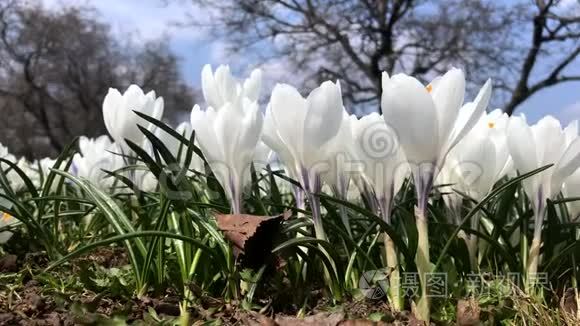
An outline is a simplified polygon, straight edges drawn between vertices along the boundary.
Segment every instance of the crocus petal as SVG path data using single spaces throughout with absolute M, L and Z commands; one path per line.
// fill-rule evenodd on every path
M 580 197 L 580 169 L 578 169 L 567 178 L 562 190 L 565 198 Z M 569 213 L 572 220 L 579 219 L 580 215 L 580 201 L 573 201 L 567 203 Z
M 210 107 L 207 111 L 203 112 L 197 104 L 193 107 L 190 120 L 192 127 L 196 133 L 196 138 L 199 142 L 200 148 L 207 161 L 215 161 L 219 159 L 219 157 L 223 156 L 223 147 L 220 147 L 217 140 L 212 127 L 215 117 L 215 111 Z
M 536 149 L 538 166 L 539 167 L 549 164 L 555 164 L 566 148 L 565 138 L 563 134 L 560 122 L 552 116 L 546 116 L 538 121 L 536 124 L 531 127 L 537 145 Z
M 383 91 L 384 91 L 384 87 L 387 85 L 390 79 L 389 74 L 387 72 L 383 71 L 381 75 L 381 86 Z
M 102 105 L 104 122 L 108 132 L 116 140 L 118 139 L 116 124 L 119 120 L 118 116 L 120 112 L 121 108 L 119 107 L 122 101 L 122 94 L 118 90 L 113 88 L 109 88 L 107 95 L 105 97 Z
M 459 114 L 449 137 L 443 153 L 443 157 L 472 129 L 480 118 L 487 107 L 491 96 L 492 87 L 491 80 L 487 80 L 483 87 L 480 90 L 476 98 L 472 103 L 468 103 L 459 110 Z
M 537 168 L 538 162 L 536 151 L 536 146 L 533 134 L 531 129 L 527 124 L 523 117 L 516 116 L 511 118 L 508 127 L 507 136 L 508 146 L 516 168 L 523 173 L 529 172 Z
M 220 107 L 222 103 L 221 103 L 215 79 L 210 65 L 206 64 L 203 68 L 201 77 L 202 91 L 204 97 L 209 106 L 216 107 Z
M 390 79 L 387 85 L 383 85 L 384 90 L 382 95 L 381 104 L 385 121 L 389 127 L 396 131 L 397 138 L 408 160 L 414 164 L 426 163 L 427 162 L 433 164 L 437 159 L 440 146 L 439 140 L 438 119 L 432 98 L 422 84 L 414 78 L 401 74 L 397 74 Z
M 570 122 L 568 126 L 564 129 L 564 132 L 566 140 L 566 144 L 569 145 L 573 140 L 579 136 L 578 121 L 579 120 L 575 120 L 571 122 Z
M 271 120 L 276 129 L 281 141 L 283 141 L 290 154 L 295 158 L 301 157 L 304 139 L 303 138 L 304 122 L 306 119 L 306 114 L 307 110 L 306 101 L 294 87 L 286 84 L 277 84 L 274 88 L 272 92 L 270 104 L 271 116 Z
M 310 93 L 307 99 L 307 113 L 304 122 L 303 150 L 302 157 L 305 162 L 317 156 L 316 153 L 319 150 L 336 136 L 343 120 L 343 109 L 342 98 L 339 85 L 326 81 Z
M 507 136 L 508 147 L 516 169 L 522 173 L 526 173 L 538 168 L 538 160 L 536 150 L 536 145 L 533 133 L 531 129 L 527 124 L 523 116 L 519 116 L 515 117 L 511 117 L 508 125 Z M 523 180 L 524 189 L 530 198 L 534 198 L 536 190 L 538 190 L 539 182 L 538 178 L 533 177 Z M 537 205 L 537 201 L 533 201 L 534 205 Z
M 244 81 L 243 90 L 244 88 L 244 96 L 252 101 L 256 101 L 259 99 L 259 95 L 262 81 L 262 71 L 259 69 L 254 69 L 251 73 L 249 78 Z
M 214 109 L 219 110 L 226 102 L 234 100 L 238 95 L 238 89 L 239 85 L 231 74 L 229 66 L 225 65 L 220 65 L 216 70 L 214 77 L 217 86 L 216 86 L 221 102 L 214 105 Z
M 551 181 L 551 194 L 554 195 L 558 194 L 564 180 L 577 170 L 580 168 L 580 138 L 575 138 L 567 148 L 561 158 L 558 162 L 553 168 L 554 170 Z
M 452 129 L 459 110 L 463 103 L 465 90 L 465 78 L 463 72 L 458 69 L 450 69 L 439 81 L 436 86 L 433 86 L 431 93 L 436 110 L 439 124 L 439 131 L 440 143 L 445 144 Z
M 285 142 L 281 138 L 276 129 L 276 125 L 273 119 L 273 114 L 269 105 L 266 110 L 266 113 L 264 118 L 262 138 L 263 142 L 275 152 L 277 153 L 281 160 L 285 165 L 288 171 L 291 178 L 296 179 L 298 178 L 298 173 L 296 169 L 296 164 L 295 159 L 292 155 L 292 151 L 287 147 Z

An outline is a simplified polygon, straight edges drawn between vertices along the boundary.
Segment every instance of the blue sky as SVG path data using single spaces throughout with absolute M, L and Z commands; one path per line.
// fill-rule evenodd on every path
M 100 12 L 102 20 L 111 24 L 116 35 L 122 38 L 125 33 L 133 33 L 143 40 L 156 38 L 164 35 L 169 37 L 172 50 L 182 58 L 181 67 L 184 78 L 195 87 L 200 87 L 200 73 L 204 64 L 209 63 L 215 67 L 220 64 L 229 64 L 234 71 L 247 72 L 258 66 L 259 62 L 248 62 L 239 57 L 226 55 L 223 41 L 209 38 L 207 31 L 200 28 L 178 28 L 175 24 L 184 21 L 186 17 L 185 6 L 190 6 L 189 16 L 194 19 L 205 14 L 203 10 L 196 8 L 187 0 L 175 0 L 166 4 L 161 0 L 41 0 L 49 7 L 57 7 L 63 4 L 77 3 L 93 5 Z M 524 112 L 530 122 L 536 121 L 546 114 L 551 114 L 558 118 L 564 123 L 580 118 L 580 81 L 556 86 L 539 92 L 522 105 L 517 112 Z M 283 64 L 269 63 L 267 67 L 263 67 L 265 78 L 271 84 L 278 82 L 291 82 L 291 74 L 284 71 Z M 580 68 L 580 63 L 576 63 L 575 68 Z

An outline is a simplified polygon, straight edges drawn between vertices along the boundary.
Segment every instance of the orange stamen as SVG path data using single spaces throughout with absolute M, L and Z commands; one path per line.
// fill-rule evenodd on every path
M 9 222 L 12 218 L 13 217 L 9 214 L 4 212 L 3 214 L 2 212 L 2 220 L 5 222 Z

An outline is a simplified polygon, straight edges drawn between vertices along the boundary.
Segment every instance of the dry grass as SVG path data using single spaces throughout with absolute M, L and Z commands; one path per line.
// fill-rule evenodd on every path
M 578 313 L 575 296 L 564 295 L 559 308 L 550 307 L 544 303 L 516 288 L 516 292 L 513 298 L 513 309 L 517 312 L 514 318 L 509 325 L 544 326 L 553 326 L 557 325 L 572 326 L 580 325 L 580 320 Z M 569 302 L 573 302 L 573 306 L 570 306 Z M 570 294 L 570 290 L 565 292 Z M 574 291 L 571 291 L 573 295 Z

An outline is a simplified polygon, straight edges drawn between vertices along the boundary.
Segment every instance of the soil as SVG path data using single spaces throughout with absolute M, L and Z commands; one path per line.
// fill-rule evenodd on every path
M 181 300 L 178 294 L 170 291 L 160 294 L 155 297 L 144 297 L 140 299 L 127 299 L 102 296 L 85 289 L 64 295 L 58 294 L 39 283 L 31 274 L 30 270 L 39 270 L 48 264 L 48 258 L 41 253 L 29 254 L 22 258 L 12 255 L 7 255 L 0 258 L 0 277 L 10 274 L 22 276 L 21 286 L 11 292 L 9 286 L 0 285 L 0 325 L 102 325 L 107 319 L 121 316 L 128 324 L 151 324 L 151 312 L 163 318 L 176 317 L 180 315 L 179 304 Z M 244 309 L 235 303 L 226 305 L 218 299 L 207 298 L 208 302 L 189 310 L 190 320 L 194 325 L 199 325 L 208 320 L 218 320 L 225 325 L 331 325 L 354 326 L 377 325 L 424 325 L 408 311 L 394 313 L 385 302 L 369 300 L 347 302 L 338 307 L 334 307 L 319 294 L 313 293 L 313 298 L 320 297 L 319 303 L 303 318 L 296 318 L 296 311 L 290 310 L 285 313 L 275 312 L 262 314 Z M 128 265 L 127 254 L 122 248 L 109 247 L 97 250 L 73 261 L 72 268 L 68 267 L 68 272 L 78 273 L 82 264 L 93 263 L 109 268 Z M 459 301 L 457 315 L 459 326 L 479 325 L 479 308 L 476 303 L 468 301 Z M 378 316 L 374 322 L 369 320 L 369 316 Z
M 177 316 L 180 314 L 177 295 L 168 293 L 158 298 L 144 298 L 127 302 L 122 302 L 110 298 L 100 297 L 89 291 L 63 298 L 61 294 L 49 293 L 28 273 L 23 273 L 23 285 L 8 295 L 0 292 L 0 325 L 100 325 L 108 317 L 118 314 L 125 314 L 128 322 L 143 319 L 143 312 L 147 312 L 151 308 L 161 315 Z M 78 271 L 80 264 L 86 262 L 92 262 L 108 268 L 122 266 L 128 264 L 126 252 L 122 248 L 111 247 L 100 249 L 73 261 L 72 273 Z M 6 255 L 0 259 L 0 276 L 5 273 L 13 273 L 31 266 L 38 268 L 47 267 L 48 259 L 43 253 L 27 254 L 22 260 L 14 255 Z
M 0 295 L 0 325 L 101 325 L 108 318 L 121 313 L 126 316 L 125 320 L 129 323 L 140 321 L 144 324 L 145 313 L 152 309 L 159 315 L 164 317 L 179 316 L 180 312 L 179 305 L 180 298 L 176 295 L 166 294 L 158 298 L 150 298 L 146 297 L 139 300 L 135 299 L 129 302 L 121 302 L 108 298 L 99 298 L 93 293 L 87 292 L 76 298 L 76 303 L 68 303 L 63 305 L 57 296 L 45 294 L 36 280 L 29 280 L 18 292 L 18 296 L 14 296 L 9 303 L 6 297 Z M 200 325 L 203 320 L 218 319 L 225 325 L 258 325 L 271 326 L 302 325 L 355 326 L 378 325 L 423 325 L 406 312 L 393 315 L 385 303 L 359 301 L 345 304 L 339 312 L 329 312 L 321 311 L 322 307 L 316 308 L 305 318 L 299 318 L 282 314 L 267 316 L 254 312 L 250 312 L 238 307 L 227 307 L 216 313 L 201 308 L 189 312 L 193 325 Z M 383 313 L 388 321 L 372 322 L 365 319 L 372 313 Z M 94 307 L 91 309 L 79 309 L 80 305 Z

